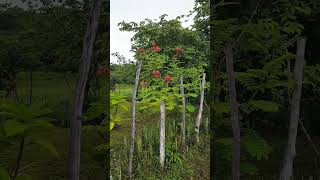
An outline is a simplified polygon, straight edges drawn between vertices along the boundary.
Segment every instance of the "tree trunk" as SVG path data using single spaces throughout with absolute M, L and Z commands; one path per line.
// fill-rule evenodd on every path
M 186 153 L 186 103 L 184 91 L 183 76 L 181 76 L 180 81 L 181 86 L 180 88 L 182 99 L 182 122 L 181 124 L 182 138 L 183 152 Z
M 21 140 L 18 154 L 16 164 L 16 166 L 12 174 L 12 180 L 16 180 L 17 176 L 18 176 L 21 162 L 23 154 L 25 142 L 25 137 L 23 136 Z
M 300 103 L 302 87 L 303 73 L 303 69 L 305 62 L 304 57 L 306 40 L 307 39 L 299 37 L 297 43 L 297 48 L 295 65 L 294 70 L 294 78 L 296 82 L 296 86 L 295 87 L 292 95 L 291 104 L 290 121 L 288 133 L 288 143 L 286 149 L 286 151 L 284 156 L 283 165 L 280 174 L 280 180 L 288 180 L 291 178 L 293 170 L 293 162 L 295 157 L 296 151 L 295 146 L 296 142 L 297 130 L 299 122 L 300 110 Z
M 69 166 L 69 176 L 71 180 L 79 180 L 80 170 L 80 153 L 81 147 L 80 143 L 81 135 L 81 119 L 83 107 L 84 95 L 89 73 L 95 40 L 98 29 L 98 23 L 100 15 L 100 9 L 102 0 L 95 0 L 92 6 L 89 17 L 86 32 L 83 41 L 83 49 L 79 69 L 79 77 L 76 88 L 75 93 L 74 106 L 73 115 L 72 119 L 70 123 L 70 136 L 69 149 L 70 153 Z
M 234 66 L 233 57 L 233 52 L 232 48 L 230 44 L 227 44 L 224 50 L 225 55 L 226 59 L 226 66 L 228 79 L 229 93 L 229 101 L 231 109 L 231 115 L 233 134 L 234 143 L 233 148 L 233 153 L 232 172 L 233 180 L 239 180 L 240 178 L 240 135 L 239 114 L 238 105 L 236 93 L 235 79 L 235 75 L 233 67 Z
M 133 156 L 134 152 L 135 138 L 135 122 L 136 104 L 136 99 L 139 82 L 140 72 L 141 72 L 142 62 L 138 61 L 138 68 L 136 72 L 135 84 L 134 85 L 132 96 L 132 105 L 131 120 L 131 142 L 130 147 L 128 169 L 129 179 L 132 179 Z
M 30 73 L 29 75 L 30 81 L 29 98 L 29 103 L 31 106 L 32 102 L 33 88 L 33 74 L 32 70 L 33 72 L 32 68 L 31 66 L 29 74 Z
M 163 101 L 161 101 L 160 104 L 160 162 L 161 168 L 164 168 L 165 156 L 165 105 Z
M 84 94 L 83 105 L 82 112 L 86 112 L 88 110 L 89 104 L 90 103 L 89 100 L 89 95 L 90 85 L 91 84 L 87 83 L 85 89 Z M 87 82 L 89 82 L 91 81 L 91 79 L 89 76 Z
M 201 121 L 203 108 L 204 97 L 205 81 L 206 75 L 204 72 L 203 75 L 201 86 L 201 89 L 200 102 L 198 115 L 196 121 L 196 130 L 195 128 L 196 134 L 196 140 L 198 144 L 200 140 L 199 138 L 199 134 Z

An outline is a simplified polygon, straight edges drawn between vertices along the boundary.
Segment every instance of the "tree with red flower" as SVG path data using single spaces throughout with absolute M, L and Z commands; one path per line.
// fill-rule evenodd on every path
M 176 56 L 177 55 L 183 54 L 182 53 L 182 49 L 178 47 L 175 49 Z
M 160 52 L 161 50 L 161 49 L 154 40 L 152 43 L 152 47 L 151 48 L 152 52 Z
M 161 50 L 162 49 L 158 46 L 154 47 L 151 48 L 153 52 L 160 52 Z
M 173 80 L 173 78 L 169 75 L 165 75 L 163 79 L 164 79 L 164 81 L 168 82 Z
M 153 70 L 152 73 L 153 78 L 159 78 L 160 76 L 160 71 L 156 70 Z

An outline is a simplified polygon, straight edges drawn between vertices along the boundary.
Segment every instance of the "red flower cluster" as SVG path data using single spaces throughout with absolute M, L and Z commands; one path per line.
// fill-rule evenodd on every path
M 177 55 L 178 55 L 182 53 L 182 49 L 178 47 L 175 49 L 176 56 Z
M 163 81 L 169 82 L 167 81 L 172 81 L 174 79 L 169 75 L 165 75 L 163 79 L 165 80 Z
M 96 74 L 98 76 L 105 76 L 110 74 L 110 70 L 109 69 L 106 65 L 101 65 L 103 66 L 98 67 Z
M 151 48 L 153 52 L 160 52 L 161 50 L 161 49 L 157 44 L 156 42 L 152 42 L 152 47 Z
M 156 70 L 153 70 L 152 73 L 153 78 L 159 78 L 160 76 L 160 71 Z
M 143 54 L 145 51 L 145 49 L 143 48 L 139 48 L 138 51 L 139 54 Z
M 151 48 L 153 52 L 160 52 L 161 50 L 161 48 L 157 46 L 158 47 L 153 47 Z

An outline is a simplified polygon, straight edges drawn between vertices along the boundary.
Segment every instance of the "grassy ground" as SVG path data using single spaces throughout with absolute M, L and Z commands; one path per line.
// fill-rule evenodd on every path
M 136 157 L 136 161 L 134 162 L 135 168 L 136 179 L 142 178 L 143 176 L 147 179 L 152 179 L 156 178 L 163 179 L 169 178 L 167 179 L 187 179 L 191 178 L 198 179 L 209 179 L 209 146 L 208 136 L 204 135 L 201 138 L 201 143 L 198 145 L 193 144 L 192 147 L 190 144 L 189 150 L 184 159 L 184 163 L 183 168 L 177 167 L 170 164 L 170 168 L 168 168 L 167 172 L 163 172 L 162 178 L 159 177 L 159 169 L 158 165 L 159 161 L 156 157 L 148 159 L 146 158 L 140 158 Z M 113 176 L 119 178 L 120 168 L 121 170 L 122 177 L 127 176 L 127 165 L 128 159 L 127 154 L 129 149 L 130 137 L 130 131 L 129 118 L 120 124 L 120 128 L 112 131 L 111 134 L 111 152 L 112 162 Z M 136 133 L 138 137 L 141 137 L 142 131 L 144 127 L 150 126 L 157 127 L 157 120 L 150 117 L 141 116 L 144 114 L 138 114 L 138 118 L 136 123 L 137 131 Z M 159 133 L 159 131 L 155 131 L 152 133 Z M 146 164 L 150 164 L 147 167 Z M 166 119 L 170 120 L 169 118 Z M 157 128 L 154 129 L 158 130 Z
M 71 100 L 74 89 L 76 76 L 73 74 L 68 74 L 49 72 L 33 72 L 32 93 L 33 100 L 37 102 L 41 101 L 48 104 L 55 104 L 60 101 L 67 100 Z M 30 74 L 27 72 L 22 72 L 17 75 L 17 88 L 19 97 L 26 101 L 28 100 L 30 93 Z
M 32 175 L 35 180 L 66 180 L 67 170 L 69 131 L 69 128 L 56 127 L 53 132 L 39 132 L 39 136 L 45 136 L 49 138 L 57 148 L 60 158 L 56 159 L 50 155 L 47 151 L 38 146 L 34 145 L 26 146 L 22 160 L 23 173 Z M 52 109 L 55 113 L 55 118 L 60 122 L 61 119 L 67 120 L 70 112 L 70 104 L 68 104 L 72 98 L 73 91 L 75 83 L 75 75 L 70 74 L 66 74 L 67 82 L 65 79 L 65 75 L 61 73 L 45 72 L 34 72 L 33 74 L 32 103 L 40 103 Z M 86 180 L 98 180 L 105 179 L 105 173 L 103 167 L 104 159 L 105 155 L 96 151 L 95 147 L 103 142 L 101 137 L 97 133 L 95 129 L 88 126 L 85 126 L 82 131 L 81 167 L 81 179 Z M 4 144 L 0 144 L 0 166 L 3 165 L 9 169 L 13 168 L 18 152 L 18 143 L 9 146 Z M 29 73 L 19 73 L 17 77 L 17 89 L 19 97 L 25 102 L 28 102 L 29 92 L 30 88 Z
M 131 97 L 132 93 L 132 85 L 124 84 L 117 84 L 116 87 L 115 92 L 119 92 L 120 94 L 125 96 L 127 97 Z
M 137 112 L 136 116 L 137 140 L 136 150 L 134 162 L 134 171 L 135 179 L 204 179 L 202 180 L 209 179 L 209 138 L 207 134 L 203 133 L 201 137 L 201 142 L 197 145 L 194 141 L 195 137 L 189 137 L 189 146 L 188 151 L 185 156 L 181 157 L 182 163 L 176 162 L 171 162 L 167 161 L 166 168 L 165 170 L 161 171 L 159 166 L 158 151 L 154 146 L 152 152 L 153 155 L 149 155 L 150 151 L 146 146 L 151 143 L 143 140 L 142 132 L 146 137 L 148 132 L 152 134 L 151 142 L 152 141 L 158 142 L 159 127 L 159 115 L 147 113 Z M 111 132 L 111 156 L 112 160 L 111 163 L 113 177 L 116 179 L 127 176 L 128 158 L 128 153 L 130 141 L 130 115 L 127 111 L 119 123 L 120 127 Z M 170 132 L 170 122 L 175 121 L 180 121 L 179 112 L 175 112 L 167 115 L 166 119 L 167 125 L 166 130 L 167 146 L 170 146 L 168 138 Z M 127 85 L 120 85 L 120 93 L 124 95 L 130 95 L 132 87 Z M 182 153 L 180 138 L 180 134 L 179 133 L 172 136 L 177 137 L 177 144 L 180 152 L 176 152 L 176 154 L 170 156 L 178 157 L 183 154 Z M 188 123 L 193 124 L 194 119 Z M 146 128 L 152 129 L 146 132 Z M 195 130 L 191 126 L 191 131 Z M 139 144 L 139 143 L 141 148 L 139 151 Z M 115 90 L 118 92 L 119 88 Z M 167 157 L 171 155 L 166 154 Z

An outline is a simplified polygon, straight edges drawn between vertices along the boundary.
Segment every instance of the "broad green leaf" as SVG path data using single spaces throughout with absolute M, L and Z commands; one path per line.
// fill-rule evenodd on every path
M 97 128 L 93 125 L 85 125 L 87 126 L 82 126 L 81 128 L 82 132 L 86 132 L 95 131 L 96 129 Z
M 233 143 L 233 139 L 231 138 L 220 138 L 215 141 L 218 143 L 220 143 L 226 146 L 232 145 Z
M 199 95 L 195 93 L 188 93 L 187 96 L 193 97 L 197 97 Z
M 241 162 L 240 165 L 240 171 L 245 174 L 248 174 L 253 175 L 257 173 L 258 172 L 258 168 L 253 164 L 248 162 Z
M 110 121 L 110 130 L 112 130 L 114 128 L 115 124 L 113 121 Z
M 114 122 L 120 122 L 122 119 L 122 117 L 118 116 L 114 116 L 116 117 L 112 117 L 111 120 Z
M 257 100 L 252 100 L 251 102 L 250 100 L 248 104 L 254 107 L 255 109 L 260 110 L 266 112 L 278 112 L 279 110 L 280 105 L 276 103 L 271 101 Z
M 103 144 L 99 145 L 95 148 L 99 151 L 105 151 L 109 150 L 110 146 L 110 144 L 105 143 Z
M 190 104 L 186 104 L 186 108 L 187 112 L 190 112 L 191 113 L 195 111 L 195 107 L 194 106 Z
M 241 111 L 242 111 L 247 114 L 249 114 L 254 111 L 256 110 L 256 109 L 247 103 L 242 103 L 240 106 Z
M 0 179 L 3 180 L 11 180 L 11 179 L 7 170 L 8 169 L 3 168 L 5 167 L 0 167 Z
M 250 132 L 243 137 L 242 136 L 241 143 L 243 145 L 241 145 L 251 156 L 257 158 L 255 159 L 260 160 L 263 158 L 267 159 L 269 154 L 271 153 L 272 149 L 268 144 L 263 138 L 258 136 L 253 130 L 252 132 Z
M 59 155 L 54 145 L 47 140 L 38 138 L 34 138 L 30 140 L 32 141 L 31 142 L 39 145 L 49 151 L 54 157 L 59 158 Z
M 28 127 L 27 125 L 22 123 L 15 120 L 7 120 L 4 124 L 4 131 L 6 136 L 8 137 L 23 133 Z
M 124 111 L 128 111 L 128 108 L 126 104 L 119 104 L 119 107 L 123 109 Z
M 10 119 L 15 117 L 15 114 L 14 113 L 6 112 L 0 112 L 0 116 L 5 118 Z
M 38 120 L 30 124 L 27 125 L 30 127 L 45 128 L 51 129 L 56 127 L 55 126 L 49 122 L 47 121 L 42 120 Z

